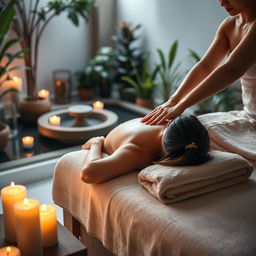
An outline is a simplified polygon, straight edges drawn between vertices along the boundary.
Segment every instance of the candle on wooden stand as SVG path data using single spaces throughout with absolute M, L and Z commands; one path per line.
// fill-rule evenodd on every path
M 51 205 L 45 204 L 44 204 L 40 206 L 40 218 L 41 234 L 43 247 L 50 247 L 56 245 L 58 241 L 57 230 L 57 215 L 55 207 Z
M 0 248 L 0 256 L 21 256 L 20 251 L 17 247 L 11 246 L 5 246 L 7 247 Z
M 21 252 L 22 256 L 42 256 L 43 252 L 41 240 L 40 220 L 39 209 L 39 202 L 34 199 L 28 199 L 26 198 L 22 201 L 18 202 L 14 204 L 14 208 L 16 228 L 17 240 L 17 244 Z
M 24 136 L 22 139 L 23 148 L 29 149 L 33 147 L 34 145 L 34 137 L 30 136 Z
M 2 202 L 3 208 L 4 228 L 5 230 L 5 237 L 8 242 L 13 243 L 17 241 L 16 238 L 14 210 L 14 204 L 19 201 L 23 200 L 26 196 L 27 194 L 26 189 L 24 186 L 20 185 L 15 185 L 12 181 L 10 186 L 8 186 L 4 187 L 1 191 Z

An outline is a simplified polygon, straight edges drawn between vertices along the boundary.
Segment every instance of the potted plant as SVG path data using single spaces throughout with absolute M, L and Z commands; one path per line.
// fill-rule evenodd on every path
M 163 51 L 161 49 L 157 49 L 157 51 L 160 63 L 159 64 L 159 72 L 160 82 L 158 83 L 162 96 L 164 102 L 168 100 L 170 96 L 177 88 L 177 86 L 181 79 L 181 76 L 178 70 L 180 66 L 180 63 L 174 64 L 177 52 L 178 46 L 178 41 L 174 41 L 174 42 L 170 47 L 167 58 L 166 56 L 165 58 Z
M 5 6 L 0 8 L 0 21 L 1 19 L 0 28 L 0 99 L 6 94 L 12 92 L 17 92 L 17 89 L 11 88 L 3 89 L 4 84 L 11 79 L 9 75 L 10 72 L 17 69 L 24 68 L 19 66 L 13 66 L 13 61 L 17 58 L 22 58 L 25 51 L 26 50 L 22 50 L 14 53 L 9 51 L 10 47 L 18 43 L 18 39 L 11 39 L 7 40 L 8 33 L 15 14 L 15 11 L 13 7 L 16 1 L 17 0 L 12 0 Z M 10 127 L 6 123 L 0 122 L 0 150 L 3 150 L 7 143 L 10 135 Z M 11 103 L 14 104 L 14 102 Z
M 143 52 L 138 45 L 138 31 L 141 27 L 141 25 L 132 26 L 132 25 L 126 22 L 121 22 L 117 27 L 116 34 L 112 36 L 112 39 L 115 43 L 115 48 L 114 53 L 115 61 L 114 65 L 115 67 L 115 83 L 119 85 L 119 93 L 121 99 L 130 101 L 134 102 L 135 100 L 134 90 L 131 91 L 131 87 L 133 89 L 130 84 L 122 79 L 123 76 L 128 76 L 135 80 L 136 80 L 133 67 L 131 63 L 139 70 L 141 70 Z
M 137 68 L 133 65 L 135 77 L 136 77 L 136 80 L 131 77 L 127 76 L 122 77 L 122 79 L 134 87 L 136 94 L 136 104 L 147 108 L 153 108 L 154 104 L 153 95 L 156 82 L 155 82 L 157 74 L 158 74 L 159 70 L 159 66 L 157 64 L 151 72 L 149 66 L 149 62 L 150 54 L 148 53 L 143 56 L 143 61 L 142 70 L 140 73 Z
M 242 105 L 241 90 L 240 86 L 236 86 L 235 83 L 233 86 L 229 87 L 215 95 L 208 98 L 196 104 L 196 108 L 195 111 L 198 115 L 207 113 L 212 112 L 217 112 L 224 111 L 224 112 L 233 110 Z M 201 60 L 201 57 L 194 51 L 190 49 L 189 51 L 189 55 L 193 60 L 196 63 Z
M 24 60 L 26 66 L 31 68 L 26 70 L 27 90 L 27 96 L 25 100 L 21 102 L 21 112 L 26 112 L 26 116 L 35 116 L 36 119 L 42 113 L 36 114 L 36 108 L 31 106 L 31 100 L 32 101 L 38 101 L 36 86 L 37 81 L 38 53 L 39 45 L 41 37 L 46 27 L 53 18 L 64 12 L 68 13 L 68 18 L 75 26 L 79 25 L 79 15 L 87 21 L 89 17 L 94 1 L 92 0 L 62 0 L 64 1 L 57 0 L 47 1 L 44 6 L 40 4 L 40 0 L 31 0 L 27 1 L 23 0 L 15 1 L 16 17 L 13 23 L 13 29 L 20 40 L 21 49 L 30 49 Z M 36 102 L 36 107 L 37 105 L 42 112 L 42 102 L 40 103 Z M 28 107 L 24 107 L 25 104 L 30 104 Z
M 113 63 L 114 59 L 113 54 L 113 48 L 104 46 L 106 47 L 101 47 L 94 58 L 90 60 L 89 64 L 87 66 L 84 70 L 76 72 L 75 74 L 79 83 L 78 90 L 82 92 L 81 88 L 86 89 L 88 93 L 91 90 L 95 90 L 97 87 L 99 96 L 103 98 L 107 98 L 111 96 L 112 85 L 113 75 Z

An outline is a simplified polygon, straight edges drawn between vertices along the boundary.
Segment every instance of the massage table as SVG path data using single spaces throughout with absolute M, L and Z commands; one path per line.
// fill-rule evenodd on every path
M 58 162 L 55 169 L 53 184 L 53 199 L 56 204 L 63 208 L 64 216 L 64 225 L 88 247 L 88 255 L 103 256 L 117 255 L 122 256 L 126 255 L 133 256 L 182 256 L 256 256 L 256 176 L 255 169 L 249 179 L 245 182 L 171 204 L 164 204 L 154 197 L 143 187 L 138 182 L 138 171 L 115 178 L 100 184 L 87 184 L 80 180 L 80 173 L 84 151 L 76 151 L 64 155 Z

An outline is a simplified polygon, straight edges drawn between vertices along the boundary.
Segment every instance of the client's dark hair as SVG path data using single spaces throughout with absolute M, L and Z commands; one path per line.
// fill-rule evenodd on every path
M 166 152 L 164 158 L 158 162 L 159 164 L 178 165 L 198 165 L 204 163 L 210 159 L 209 153 L 208 155 L 210 141 L 208 133 L 206 129 L 196 117 L 192 115 L 181 115 L 174 119 L 167 128 L 163 140 L 163 145 Z

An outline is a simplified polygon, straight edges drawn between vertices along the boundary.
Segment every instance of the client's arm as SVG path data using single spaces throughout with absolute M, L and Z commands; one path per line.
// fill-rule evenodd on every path
M 84 182 L 89 183 L 100 183 L 117 176 L 131 172 L 137 169 L 142 168 L 146 166 L 150 163 L 151 159 L 151 155 L 147 154 L 146 152 L 142 152 L 142 149 L 138 146 L 134 144 L 126 144 L 117 149 L 113 154 L 104 158 L 101 158 L 101 151 L 102 145 L 96 143 L 92 143 L 89 150 L 88 154 L 81 173 L 81 178 Z

